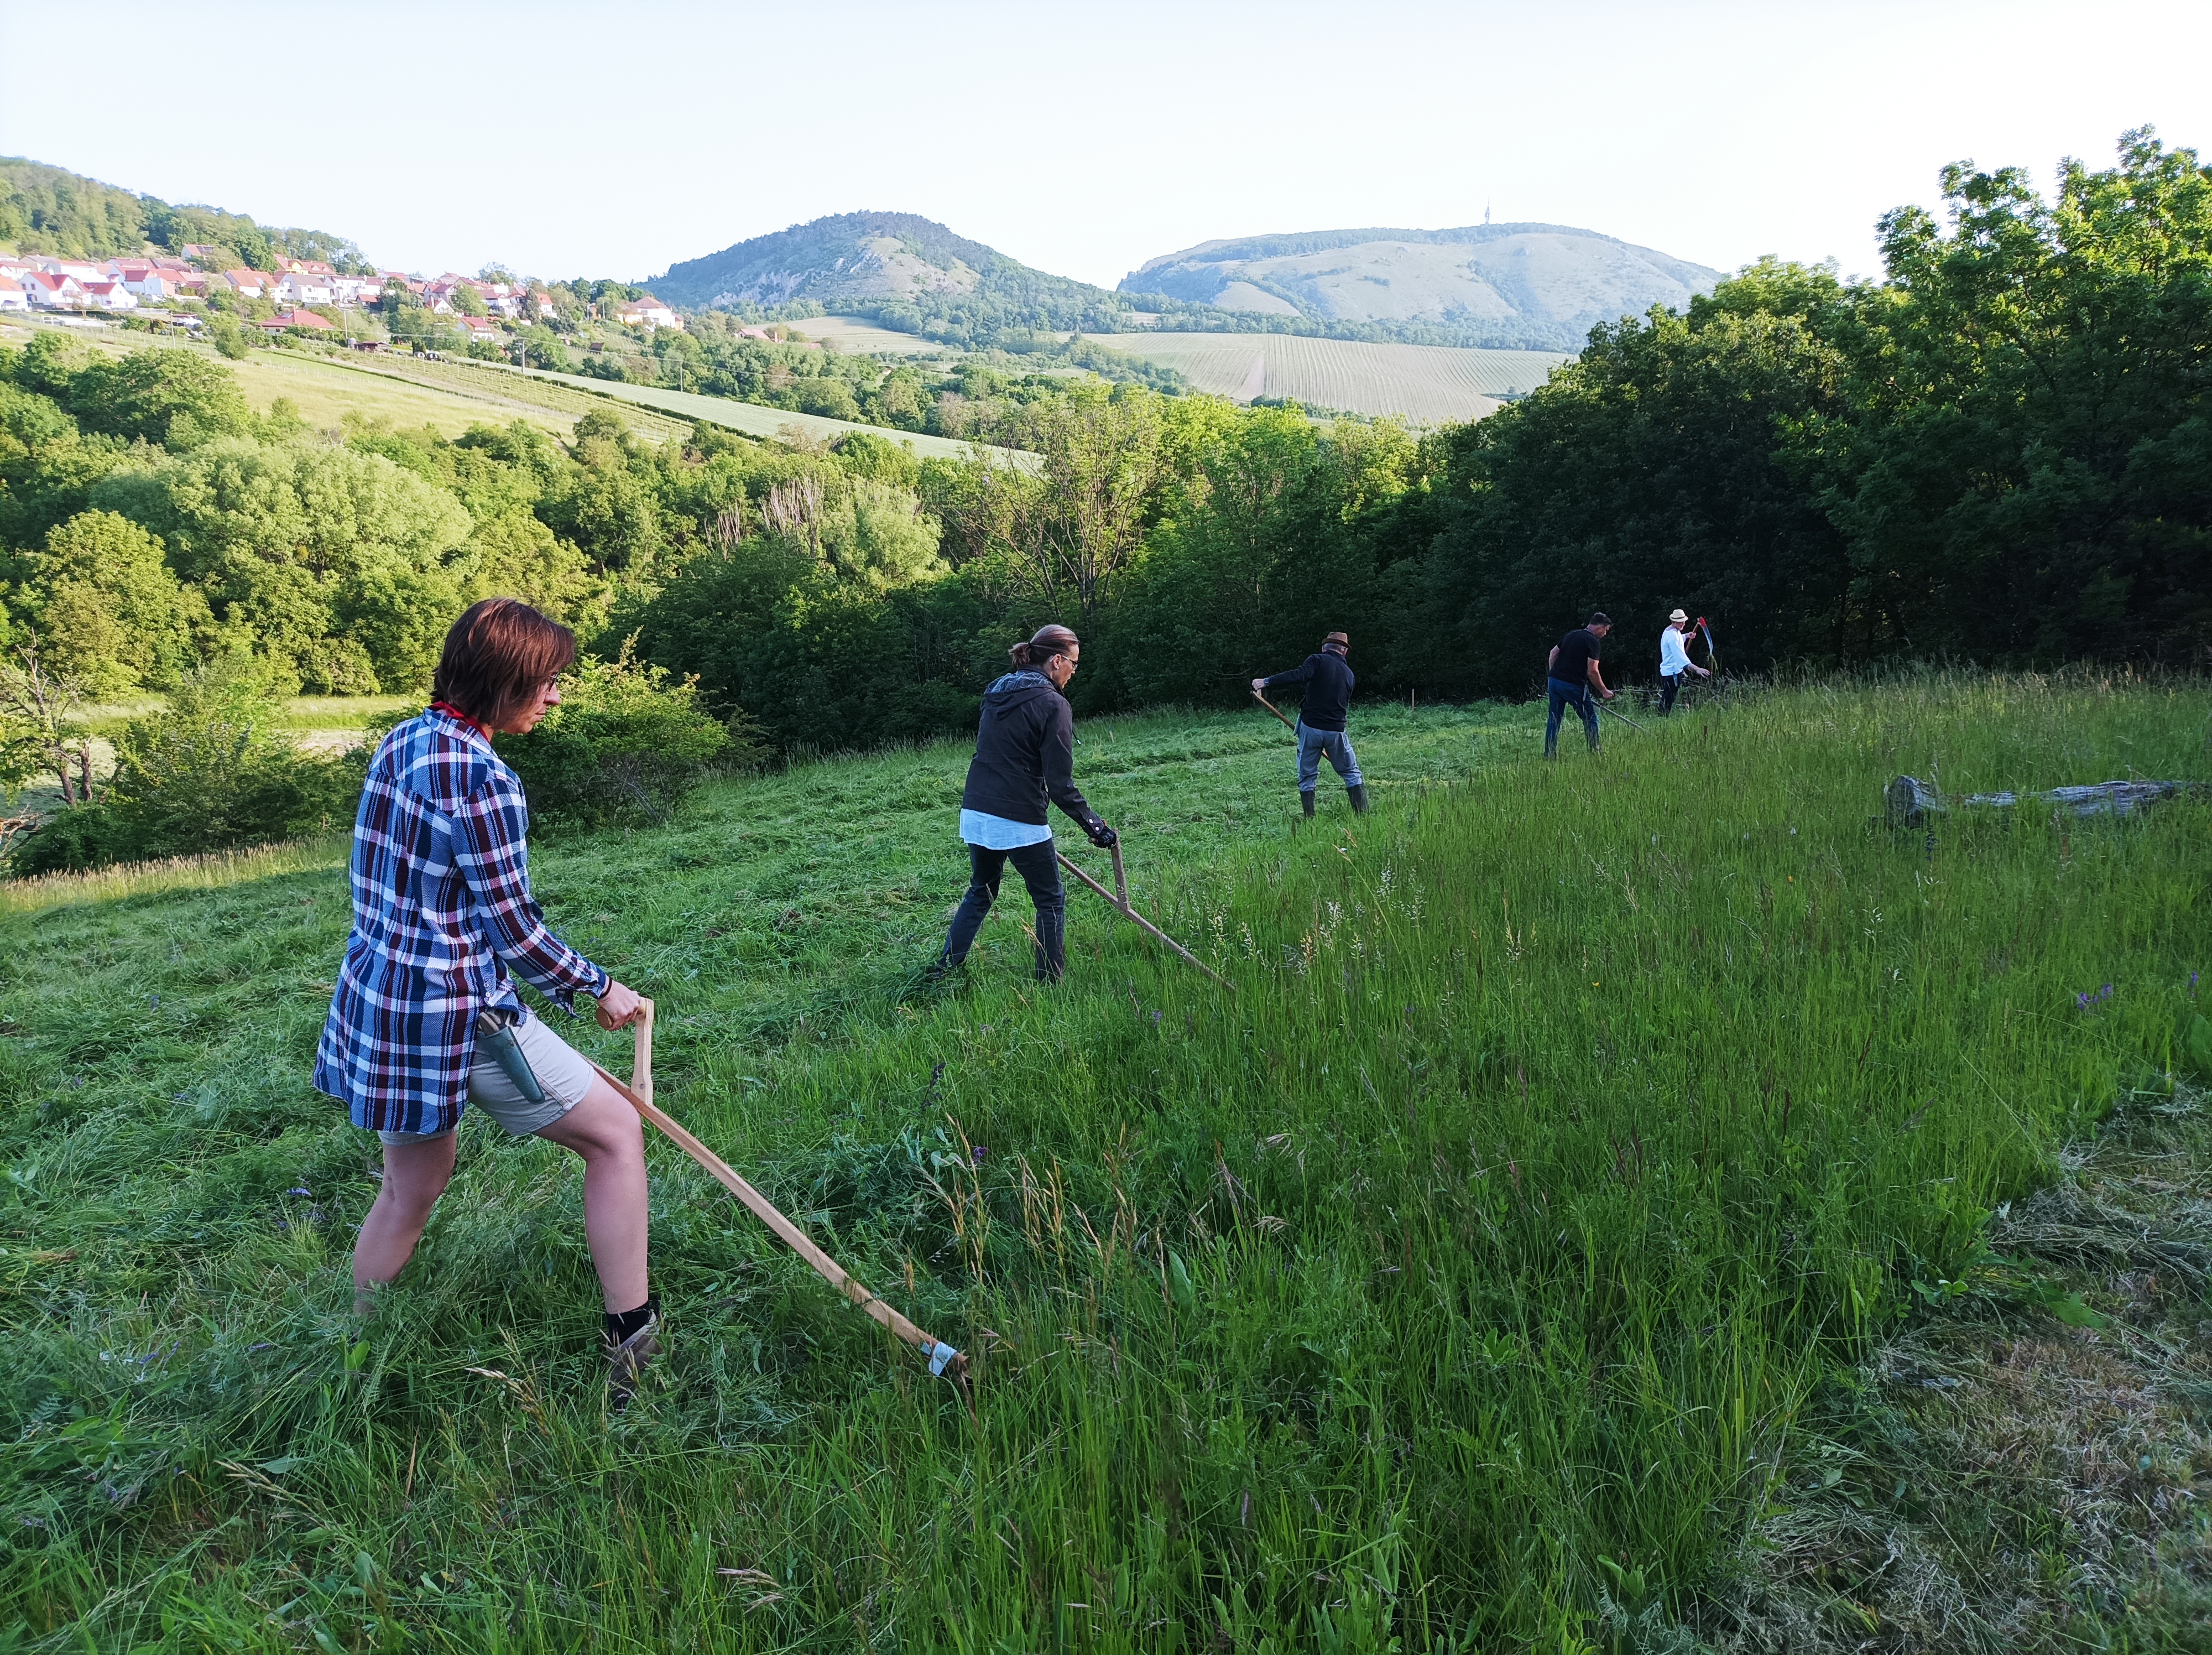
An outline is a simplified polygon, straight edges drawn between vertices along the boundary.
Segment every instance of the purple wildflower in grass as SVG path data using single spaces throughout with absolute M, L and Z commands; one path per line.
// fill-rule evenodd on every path
M 972 1146 L 971 1152 L 972 1160 L 976 1166 L 980 1167 L 985 1160 L 988 1152 L 987 1147 L 981 1144 Z

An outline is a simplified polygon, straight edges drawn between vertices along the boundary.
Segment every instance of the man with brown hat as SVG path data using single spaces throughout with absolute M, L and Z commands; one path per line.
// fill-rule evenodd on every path
M 1255 694 L 1280 685 L 1304 685 L 1302 709 L 1297 725 L 1297 784 L 1304 816 L 1315 814 L 1320 759 L 1325 755 L 1345 783 L 1354 812 L 1364 813 L 1369 807 L 1364 783 L 1346 729 L 1346 715 L 1356 678 L 1348 664 L 1348 636 L 1340 630 L 1328 633 L 1320 650 L 1297 668 L 1250 682 Z
M 1691 662 L 1687 655 L 1684 634 L 1689 619 L 1685 610 L 1678 607 L 1671 612 L 1667 628 L 1662 632 L 1660 642 L 1661 662 L 1659 669 L 1662 682 L 1661 715 L 1670 715 L 1675 702 L 1683 672 L 1691 671 L 1704 678 L 1711 678 L 1711 672 Z

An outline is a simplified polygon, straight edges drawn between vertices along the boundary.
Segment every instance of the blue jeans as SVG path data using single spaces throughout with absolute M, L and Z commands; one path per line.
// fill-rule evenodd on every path
M 1558 737 L 1565 709 L 1571 705 L 1577 709 L 1584 724 L 1589 749 L 1595 751 L 1600 746 L 1599 722 L 1596 705 L 1589 685 L 1548 678 L 1549 709 L 1545 739 L 1545 756 L 1556 757 Z
M 1302 793 L 1311 793 L 1317 789 L 1320 760 L 1325 754 L 1347 788 L 1362 785 L 1363 780 L 1347 733 L 1315 730 L 1300 722 L 1297 727 L 1297 789 Z
M 982 923 L 995 902 L 1006 864 L 1011 861 L 1024 881 L 1036 909 L 1036 976 L 1040 981 L 1057 981 L 1064 972 L 1064 891 L 1059 877 L 1054 844 L 1049 840 L 1004 851 L 969 844 L 972 879 L 954 916 L 943 953 L 945 961 L 955 965 L 964 960 Z

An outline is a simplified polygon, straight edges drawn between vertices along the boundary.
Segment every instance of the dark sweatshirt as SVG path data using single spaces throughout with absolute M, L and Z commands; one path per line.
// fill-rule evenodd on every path
M 1032 825 L 1046 824 L 1048 799 L 1091 833 L 1100 820 L 1072 780 L 1072 713 L 1068 703 L 1041 672 L 1025 669 L 1006 674 L 991 685 L 984 694 L 976 749 L 969 770 L 961 807 Z
M 1343 732 L 1356 677 L 1344 658 L 1327 650 L 1310 655 L 1300 667 L 1269 677 L 1265 682 L 1267 688 L 1300 684 L 1305 686 L 1300 721 L 1309 728 L 1324 732 Z

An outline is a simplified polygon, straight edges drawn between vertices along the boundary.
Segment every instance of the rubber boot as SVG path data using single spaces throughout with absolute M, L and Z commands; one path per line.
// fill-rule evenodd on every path
M 1366 814 L 1370 808 L 1364 783 L 1352 785 L 1347 788 L 1347 795 L 1356 814 Z
M 1310 818 L 1315 816 L 1316 799 L 1316 791 L 1301 791 L 1300 796 L 1304 817 Z

